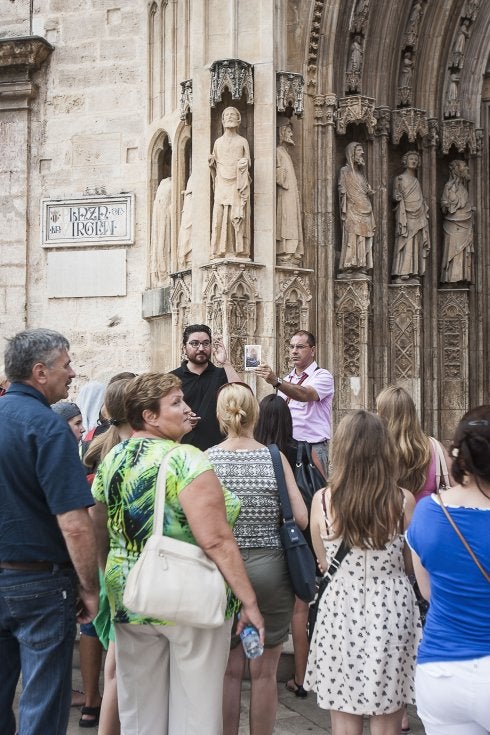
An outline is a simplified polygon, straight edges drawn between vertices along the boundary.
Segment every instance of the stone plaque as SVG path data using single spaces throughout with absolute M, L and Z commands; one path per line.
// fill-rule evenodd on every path
M 47 259 L 47 284 L 48 298 L 72 298 L 93 297 L 126 296 L 127 292 L 126 283 L 126 249 L 111 249 L 110 250 L 63 252 L 49 252 Z
M 43 247 L 90 245 L 94 246 L 114 244 L 134 244 L 134 194 L 121 194 L 114 196 L 105 196 L 83 197 L 78 199 L 42 200 L 41 240 Z

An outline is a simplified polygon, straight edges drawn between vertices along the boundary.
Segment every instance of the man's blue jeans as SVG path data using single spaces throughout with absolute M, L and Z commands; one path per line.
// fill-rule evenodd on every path
M 77 579 L 72 570 L 36 571 L 0 570 L 0 734 L 13 735 L 16 731 L 13 703 L 19 677 L 22 672 L 22 690 L 19 703 L 19 735 L 65 735 L 68 723 L 71 694 L 72 664 L 73 645 L 76 633 L 75 610 Z

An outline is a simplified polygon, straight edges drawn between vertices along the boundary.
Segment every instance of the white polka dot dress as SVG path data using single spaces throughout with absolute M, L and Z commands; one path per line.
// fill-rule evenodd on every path
M 376 715 L 392 713 L 408 703 L 414 703 L 413 684 L 416 654 L 421 633 L 420 619 L 412 587 L 404 571 L 403 554 L 404 537 L 399 535 L 383 550 L 350 549 L 321 599 L 313 638 L 311 643 L 304 688 L 316 691 L 318 704 L 321 708 L 355 714 Z M 333 559 L 341 541 L 324 539 L 328 560 Z

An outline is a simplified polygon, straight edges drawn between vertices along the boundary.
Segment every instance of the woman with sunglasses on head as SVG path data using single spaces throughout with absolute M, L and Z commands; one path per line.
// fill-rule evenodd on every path
M 453 477 L 457 484 L 441 494 L 425 498 L 418 504 L 406 536 L 411 548 L 415 572 L 421 592 L 430 602 L 423 638 L 418 654 L 416 677 L 416 694 L 417 708 L 427 735 L 488 735 L 490 731 L 490 424 L 490 404 L 472 409 L 465 414 L 456 429 L 451 449 Z
M 277 688 L 276 675 L 283 642 L 287 640 L 294 601 L 294 596 L 278 530 L 282 522 L 277 485 L 270 452 L 267 447 L 254 439 L 254 430 L 259 414 L 258 402 L 249 386 L 243 383 L 230 383 L 219 389 L 217 400 L 217 416 L 221 430 L 228 438 L 207 452 L 214 469 L 223 486 L 237 495 L 241 502 L 241 511 L 234 528 L 234 533 L 265 621 L 265 647 L 263 655 L 250 660 L 251 699 L 250 710 L 250 734 L 255 735 L 271 735 L 275 723 L 277 704 Z M 233 633 L 230 654 L 224 680 L 223 713 L 224 735 L 237 735 L 239 727 L 241 690 L 246 661 L 244 652 L 237 635 Z M 288 492 L 296 522 L 303 529 L 307 523 L 307 510 L 286 458 L 281 456 Z

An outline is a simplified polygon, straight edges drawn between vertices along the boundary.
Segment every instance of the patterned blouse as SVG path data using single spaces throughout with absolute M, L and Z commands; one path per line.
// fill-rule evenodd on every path
M 93 498 L 107 506 L 110 548 L 105 573 L 106 588 L 111 607 L 111 615 L 115 623 L 143 623 L 170 624 L 163 621 L 144 618 L 132 613 L 125 608 L 122 601 L 127 576 L 152 532 L 155 490 L 158 471 L 164 455 L 176 444 L 170 440 L 153 438 L 131 438 L 115 446 L 100 463 L 92 487 Z M 193 480 L 212 467 L 205 454 L 193 446 L 183 445 L 171 453 L 167 469 L 166 498 L 163 533 L 176 539 L 195 544 L 195 540 L 179 500 L 179 493 Z M 224 489 L 224 496 L 228 523 L 233 527 L 240 510 L 240 501 L 230 492 Z M 234 614 L 237 605 L 237 601 L 228 588 L 227 618 Z
M 234 535 L 240 548 L 282 548 L 279 532 L 282 518 L 276 479 L 269 450 L 265 447 L 260 449 L 231 451 L 214 447 L 206 452 L 221 483 L 239 497 L 241 504 L 241 511 L 234 529 Z

